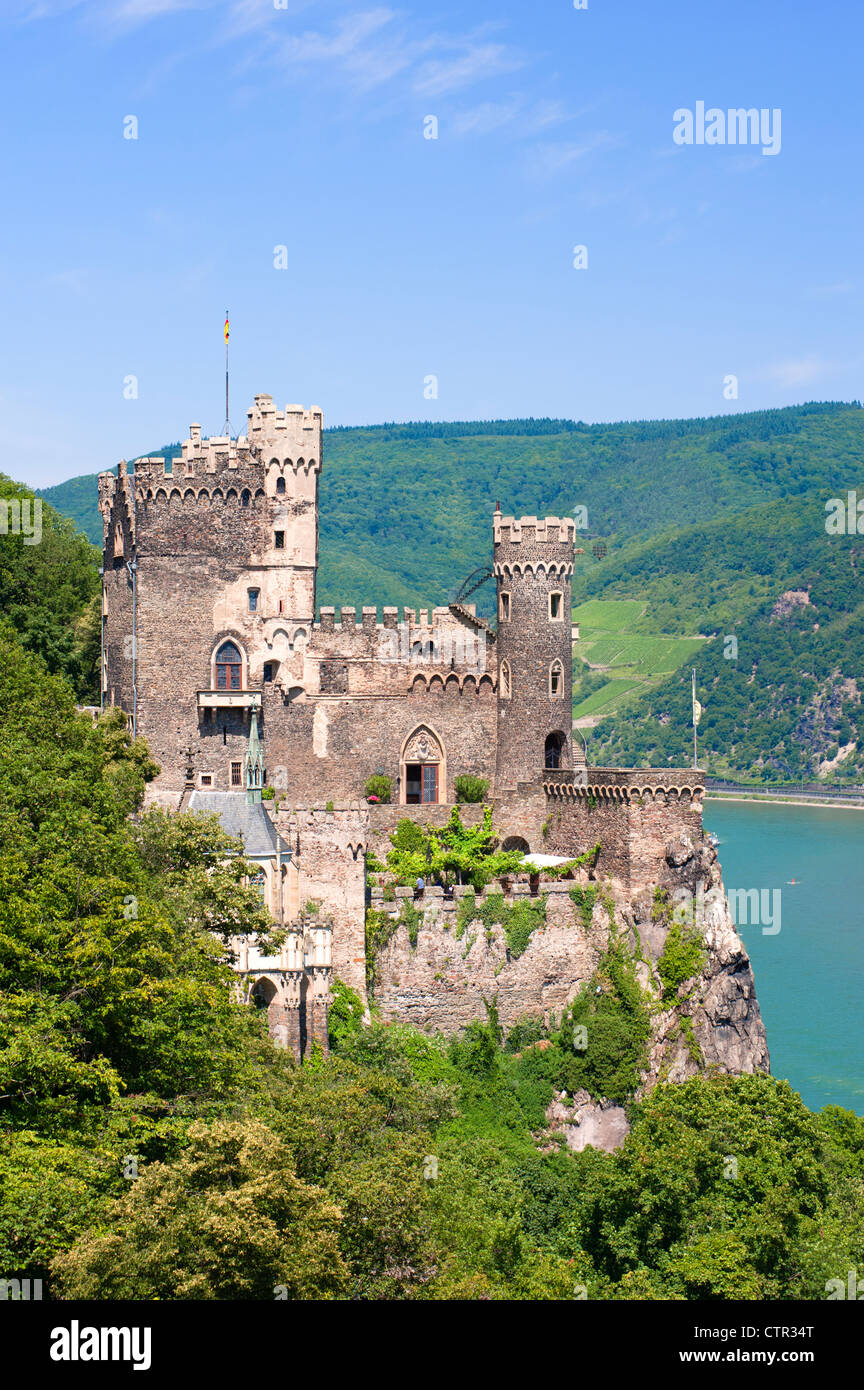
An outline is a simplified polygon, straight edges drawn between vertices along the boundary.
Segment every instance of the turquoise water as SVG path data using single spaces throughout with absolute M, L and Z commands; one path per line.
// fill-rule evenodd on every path
M 705 828 L 717 834 L 725 889 L 781 889 L 781 929 L 777 935 L 764 934 L 760 925 L 737 924 L 750 955 L 767 1036 L 773 1076 L 786 1078 L 812 1110 L 832 1102 L 864 1114 L 864 811 L 707 801 L 704 816 Z

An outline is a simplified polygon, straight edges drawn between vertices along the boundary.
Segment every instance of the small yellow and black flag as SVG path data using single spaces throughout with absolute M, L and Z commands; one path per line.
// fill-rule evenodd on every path
M 226 345 L 228 344 L 229 336 L 229 320 L 227 310 L 226 315 L 224 329 L 224 336 Z

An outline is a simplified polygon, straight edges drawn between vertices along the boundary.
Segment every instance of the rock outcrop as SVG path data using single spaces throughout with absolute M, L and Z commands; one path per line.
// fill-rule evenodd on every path
M 506 1029 L 527 1016 L 540 1016 L 546 1026 L 568 1006 L 595 974 L 613 932 L 628 943 L 640 983 L 651 1006 L 651 1038 L 636 1099 L 645 1095 L 660 1081 L 679 1082 L 702 1072 L 747 1073 L 769 1070 L 767 1042 L 749 958 L 728 912 L 716 850 L 708 838 L 683 831 L 665 844 L 664 890 L 645 888 L 631 899 L 616 884 L 596 882 L 582 869 L 573 881 L 541 884 L 515 883 L 505 895 L 497 885 L 475 899 L 464 888 L 448 899 L 436 888 L 415 899 L 412 889 L 399 889 L 393 903 L 385 903 L 378 892 L 373 906 L 403 920 L 377 960 L 374 996 L 384 1018 L 450 1034 L 485 1016 L 484 1000 L 496 999 L 501 1023 Z M 570 1098 L 558 1094 L 546 1115 L 550 1129 L 563 1132 L 570 1147 L 616 1148 L 628 1130 L 624 1108 L 584 1091 Z M 698 941 L 698 965 L 692 977 L 679 983 L 671 994 L 658 969 L 674 918 Z M 520 954 L 515 955 L 500 919 L 512 914 L 514 904 L 524 923 L 526 913 L 536 913 L 536 924 Z M 569 893 L 574 886 L 582 891 L 579 903 Z

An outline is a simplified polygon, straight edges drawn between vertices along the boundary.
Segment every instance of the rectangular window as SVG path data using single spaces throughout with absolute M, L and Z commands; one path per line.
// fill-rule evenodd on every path
M 207 787 L 211 787 L 213 784 L 213 778 L 212 774 L 206 774 L 202 773 L 200 776 L 200 784 L 202 788 Z
M 242 785 L 242 762 L 238 761 L 231 763 L 230 779 L 232 787 L 238 787 Z
M 500 596 L 500 621 L 510 621 L 510 594 L 502 592 Z
M 560 684 L 561 680 L 560 672 L 553 670 L 551 674 L 550 691 L 553 698 L 559 697 L 561 692 L 561 688 Z
M 562 617 L 562 593 L 555 592 L 550 594 L 549 599 L 549 615 L 551 620 L 560 620 Z
M 414 764 L 406 766 L 406 800 L 407 804 L 432 803 L 438 803 L 438 764 Z
M 248 593 L 248 607 L 250 612 L 254 612 L 258 611 L 259 589 L 251 589 L 247 591 Z
M 265 663 L 263 669 L 263 679 L 265 683 L 272 682 L 274 678 L 275 670 L 274 663 Z
M 281 549 L 285 549 L 285 535 L 284 531 L 277 531 L 274 533 L 275 537 L 274 543 L 276 548 Z
M 436 803 L 438 799 L 438 767 L 434 764 L 422 765 L 422 803 Z

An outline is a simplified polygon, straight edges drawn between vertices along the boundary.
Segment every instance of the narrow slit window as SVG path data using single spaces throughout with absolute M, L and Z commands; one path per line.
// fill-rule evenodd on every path
M 500 596 L 500 612 L 499 616 L 501 621 L 510 621 L 511 608 L 510 599 L 511 597 L 509 592 L 502 592 Z
M 248 592 L 248 605 L 249 611 L 254 613 L 258 611 L 259 596 L 260 592 L 258 589 L 250 589 Z
M 552 592 L 549 597 L 549 614 L 550 620 L 561 620 L 563 616 L 562 603 L 562 593 L 558 592 Z
M 282 529 L 274 533 L 274 544 L 276 549 L 285 549 L 285 533 Z

